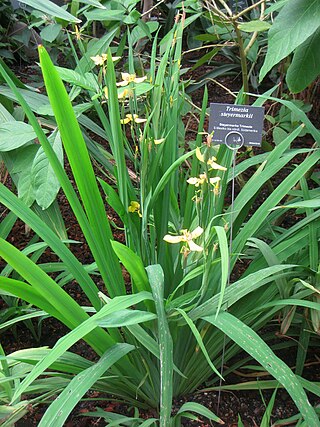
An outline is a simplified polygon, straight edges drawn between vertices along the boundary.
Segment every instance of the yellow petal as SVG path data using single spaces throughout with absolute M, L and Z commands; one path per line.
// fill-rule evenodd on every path
M 227 168 L 220 165 L 213 161 L 213 157 L 212 159 L 209 159 L 207 163 L 209 164 L 212 169 L 217 170 L 226 171 L 227 169 Z
M 174 244 L 179 243 L 183 241 L 183 237 L 181 236 L 175 236 L 169 235 L 165 235 L 163 239 L 165 241 L 169 243 L 170 243 Z
M 147 76 L 143 76 L 145 77 L 138 78 L 134 78 L 133 82 L 134 81 L 136 83 L 140 83 L 144 82 L 147 78 Z
M 191 177 L 187 180 L 187 184 L 188 183 L 192 185 L 197 185 L 199 180 L 198 179 L 197 177 Z
M 194 239 L 200 236 L 203 232 L 204 231 L 202 227 L 198 226 L 192 233 L 191 231 L 191 238 Z
M 128 82 L 133 81 L 133 80 L 136 76 L 135 74 L 131 74 L 122 72 L 121 73 L 122 80 Z
M 160 138 L 162 139 L 154 139 L 154 144 L 157 145 L 158 145 L 164 142 L 165 140 L 165 138 Z
M 98 56 L 92 57 L 89 58 L 96 64 L 94 65 L 103 65 L 104 61 L 102 57 L 103 56 L 96 55 Z
M 131 120 L 131 119 L 127 117 L 125 118 L 120 120 L 121 124 L 128 124 Z
M 204 162 L 204 157 L 202 153 L 201 152 L 200 148 L 198 146 L 196 149 L 196 156 L 199 161 Z
M 127 81 L 122 81 L 115 84 L 119 87 L 124 87 L 128 85 L 130 83 Z
M 140 118 L 138 117 L 134 117 L 135 124 L 136 123 L 143 123 L 147 121 L 147 119 Z
M 125 89 L 119 91 L 118 95 L 118 99 L 122 99 L 128 97 L 132 97 L 133 95 L 133 91 L 130 89 L 125 88 Z
M 222 179 L 219 177 L 213 177 L 209 179 L 210 184 L 214 185 L 220 181 Z
M 191 240 L 187 242 L 189 243 L 188 244 L 191 251 L 196 252 L 202 252 L 203 250 L 204 249 L 200 246 L 196 244 Z

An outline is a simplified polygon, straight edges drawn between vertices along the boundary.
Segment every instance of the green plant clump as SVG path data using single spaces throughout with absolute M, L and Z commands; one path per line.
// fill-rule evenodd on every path
M 287 390 L 308 426 L 320 426 L 317 413 L 310 404 L 305 389 L 319 395 L 319 388 L 300 378 L 310 335 L 306 327 L 308 309 L 315 332 L 319 332 L 319 262 L 318 243 L 320 232 L 319 190 L 308 187 L 319 158 L 319 132 L 293 102 L 278 100 L 294 113 L 298 123 L 284 133 L 272 151 L 251 156 L 234 166 L 234 151 L 214 143 L 214 135 L 203 136 L 208 96 L 205 90 L 196 139 L 187 142 L 183 117 L 190 109 L 184 85 L 180 79 L 183 32 L 198 16 L 177 15 L 173 29 L 159 42 L 155 35 L 148 67 L 136 73 L 133 40 L 128 37 L 128 72 L 121 71 L 118 54 L 123 47 L 110 48 L 114 34 L 109 33 L 87 50 L 79 37 L 77 41 L 82 60 L 73 49 L 76 66 L 74 70 L 55 67 L 43 45 L 38 48 L 47 97 L 27 88 L 19 88 L 17 80 L 0 63 L 0 74 L 5 82 L 0 93 L 21 106 L 27 118 L 31 145 L 37 139 L 76 217 L 94 259 L 93 263 L 84 266 L 73 254 L 69 246 L 75 243 L 64 240 L 22 199 L 0 183 L 0 202 L 30 227 L 38 238 L 21 251 L 5 240 L 13 223 L 5 219 L 1 224 L 0 255 L 7 264 L 0 275 L 0 289 L 4 295 L 21 299 L 36 307 L 1 325 L 5 328 L 19 321 L 46 315 L 54 317 L 71 329 L 51 348 L 37 348 L 17 351 L 6 356 L 1 349 L 1 415 L 4 425 L 11 425 L 25 414 L 30 403 L 51 402 L 38 426 L 63 426 L 70 413 L 89 389 L 104 392 L 137 408 L 155 410 L 156 417 L 144 421 L 137 410 L 132 418 L 100 410 L 94 414 L 105 419 L 106 425 L 179 426 L 184 418 L 195 419 L 200 415 L 221 424 L 222 420 L 210 410 L 194 402 L 185 403 L 176 414 L 172 414 L 173 398 L 195 391 L 205 381 L 216 383 L 239 363 L 223 372 L 223 366 L 243 349 L 267 371 Z M 282 334 L 292 326 L 300 343 L 295 374 L 273 351 L 267 335 L 262 339 L 257 332 L 276 316 L 280 319 Z M 105 208 L 105 201 L 116 211 L 123 225 L 125 244 L 115 241 Z M 100 357 L 96 363 L 68 350 L 82 338 Z M 64 286 L 75 280 L 89 299 L 88 306 L 81 306 L 64 290 Z M 255 203 L 264 187 L 285 167 L 290 171 L 256 208 Z M 250 178 L 244 182 L 231 205 L 226 200 L 232 180 L 250 170 Z M 294 148 L 292 144 L 305 127 L 316 141 L 312 149 Z M 72 172 L 72 184 L 54 147 L 56 138 L 60 138 Z M 283 213 L 292 208 L 305 215 L 292 227 L 283 227 Z M 40 252 L 47 246 L 57 255 L 59 262 L 37 264 Z M 96 179 L 90 155 L 98 161 L 110 180 Z M 87 129 L 108 141 L 107 149 L 92 142 Z M 2 113 L 0 130 L 10 125 L 11 117 Z M 254 105 L 261 106 L 271 95 L 272 91 L 257 99 Z M 130 282 L 125 284 L 122 273 L 122 264 L 130 275 Z M 296 156 L 306 153 L 305 159 L 291 168 Z M 104 286 L 101 292 L 93 279 L 97 276 Z M 69 94 L 61 80 L 72 85 Z M 244 259 L 243 273 L 237 271 Z M 236 102 L 242 103 L 241 93 Z

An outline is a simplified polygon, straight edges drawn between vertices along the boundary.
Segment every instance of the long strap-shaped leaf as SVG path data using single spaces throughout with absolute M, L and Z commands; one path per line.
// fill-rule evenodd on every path
M 299 410 L 309 426 L 315 427 L 320 426 L 319 420 L 314 410 L 309 402 L 306 394 L 299 380 L 287 365 L 273 353 L 269 346 L 249 327 L 229 313 L 225 312 L 221 312 L 216 316 L 204 317 L 203 319 L 217 327 L 227 335 L 242 348 L 253 357 L 273 376 L 284 386 L 294 401 Z
M 101 305 L 98 295 L 98 289 L 82 265 L 67 247 L 47 225 L 39 220 L 39 217 L 19 199 L 7 188 L 2 184 L 0 182 L 0 202 L 17 215 L 23 221 L 30 226 L 32 230 L 48 244 L 67 266 L 68 270 L 72 274 L 88 297 L 90 301 L 98 311 Z
M 40 45 L 39 50 L 40 61 L 44 79 L 48 95 L 60 132 L 64 147 L 86 212 L 90 223 L 95 240 L 96 246 L 93 250 L 93 254 L 111 297 L 116 295 L 125 294 L 125 287 L 119 263 L 110 244 L 113 237 L 104 206 L 103 201 L 100 195 L 96 179 L 84 139 L 72 107 L 70 100 L 58 73 L 51 61 L 50 57 L 44 48 Z
M 146 292 L 145 292 L 134 295 L 115 297 L 97 313 L 92 316 L 82 323 L 76 328 L 60 339 L 49 353 L 43 358 L 42 358 L 17 388 L 12 399 L 13 402 L 23 394 L 31 383 L 39 376 L 61 356 L 75 343 L 87 335 L 97 327 L 100 320 L 115 313 L 120 310 L 125 309 L 146 299 L 152 299 L 151 295 Z M 126 375 L 122 375 L 121 381 L 130 385 L 130 381 L 128 380 Z M 133 368 L 128 364 L 128 372 Z M 119 370 L 116 374 L 120 375 Z M 128 377 L 131 374 L 127 373 Z
M 26 280 L 31 284 L 25 283 L 25 291 L 20 285 L 24 282 L 12 281 L 12 285 L 16 286 L 11 288 L 17 292 L 23 292 L 17 296 L 22 297 L 24 292 L 28 301 L 34 303 L 51 314 L 56 317 L 72 329 L 88 319 L 89 317 L 79 305 L 52 279 L 26 256 L 16 248 L 4 240 L 0 238 L 0 256 L 4 259 Z M 87 341 L 98 353 L 102 354 L 106 348 L 114 344 L 113 340 L 108 334 L 101 330 L 97 330 L 92 334 L 92 338 L 88 337 Z M 7 285 L 9 279 L 4 278 L 0 278 L 0 285 Z
M 167 427 L 170 425 L 170 421 L 172 405 L 173 381 L 173 345 L 165 310 L 164 305 L 164 280 L 163 271 L 160 265 L 151 265 L 146 268 L 152 290 L 158 317 L 158 336 L 160 352 L 160 366 L 161 384 L 160 407 L 160 427 Z
M 30 123 L 33 127 L 42 146 L 57 176 L 65 194 L 69 202 L 83 232 L 94 257 L 96 253 L 100 254 L 100 251 L 87 218 L 79 200 L 65 172 L 38 122 L 29 105 L 31 100 L 27 102 L 24 97 L 25 95 L 21 93 L 23 89 L 18 90 L 13 81 L 0 63 L 0 73 L 7 83 L 14 95 L 14 99 L 17 100 L 25 112 L 28 118 Z M 98 310 L 100 307 L 100 301 L 96 294 L 94 297 L 86 292 L 94 307 Z M 92 282 L 93 286 L 95 287 L 94 283 Z
M 89 368 L 77 375 L 49 407 L 38 426 L 40 427 L 59 427 L 63 426 L 66 419 L 80 399 L 105 372 L 122 357 L 134 349 L 134 346 L 123 343 L 121 344 L 117 344 L 112 347 L 103 355 L 99 361 Z

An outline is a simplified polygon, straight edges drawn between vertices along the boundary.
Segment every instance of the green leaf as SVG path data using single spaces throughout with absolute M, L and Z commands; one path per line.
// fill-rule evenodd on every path
M 59 24 L 51 24 L 46 26 L 41 30 L 40 35 L 40 37 L 44 40 L 50 42 L 50 43 L 54 41 L 58 36 L 62 28 L 63 27 Z
M 18 197 L 29 207 L 34 203 L 35 199 L 31 176 L 30 172 L 30 168 L 26 169 L 20 173 L 17 187 L 18 191 Z
M 320 27 L 320 9 L 318 0 L 292 0 L 285 5 L 276 18 L 268 34 L 268 48 L 266 58 L 260 73 L 260 81 L 264 78 L 268 71 L 275 65 L 292 52 L 313 34 Z
M 320 199 L 318 198 L 316 199 L 306 200 L 293 203 L 281 206 L 278 206 L 270 210 L 282 209 L 281 208 L 285 209 L 308 208 L 320 208 Z
M 90 91 L 95 92 L 100 91 L 99 86 L 94 76 L 90 73 L 86 73 L 83 75 L 73 70 L 61 67 L 56 67 L 56 69 L 61 79 L 76 86 L 79 86 Z
M 39 10 L 47 15 L 62 19 L 66 21 L 76 23 L 80 23 L 81 21 L 51 1 L 47 0 L 23 0 L 23 3 L 37 10 Z
M 41 420 L 38 427 L 62 427 L 68 416 L 81 398 L 103 374 L 122 357 L 134 349 L 134 346 L 124 343 L 115 345 L 106 351 L 106 352 L 97 363 L 75 376 L 69 384 L 48 408 Z
M 273 393 L 267 407 L 263 416 L 263 418 L 261 421 L 260 427 L 269 427 L 274 404 L 277 391 L 277 388 Z
M 212 370 L 223 380 L 225 380 L 223 378 L 216 368 L 212 362 L 211 363 L 210 357 L 203 342 L 201 335 L 196 327 L 192 321 L 188 316 L 185 311 L 179 308 L 175 308 L 182 316 L 191 330 L 196 340 L 208 363 Z
M 320 73 L 320 55 L 319 51 L 320 39 L 320 26 L 317 31 L 313 34 L 301 45 L 296 50 L 292 62 L 289 67 L 286 76 L 286 81 L 291 92 L 296 93 L 300 92 L 315 80 Z
M 164 427 L 170 425 L 171 412 L 172 408 L 173 380 L 173 343 L 164 306 L 164 278 L 163 271 L 160 265 L 152 265 L 145 268 L 146 269 L 153 294 L 158 318 L 158 335 L 160 352 L 161 378 L 160 405 L 160 425 Z
M 36 154 L 40 147 L 38 144 L 32 144 L 25 147 L 22 147 L 16 150 L 8 152 L 6 155 L 6 159 L 5 161 L 8 168 L 11 174 L 16 174 L 23 171 L 27 169 L 30 171 L 34 158 Z
M 101 9 L 105 9 L 105 6 L 101 4 L 99 0 L 72 0 L 75 2 L 81 3 L 89 5 L 94 6 Z
M 102 277 L 107 287 L 110 296 L 125 294 L 125 289 L 124 282 L 119 263 L 111 246 L 110 242 L 113 238 L 103 202 L 98 186 L 87 148 L 78 122 L 73 110 L 69 97 L 61 80 L 46 50 L 41 46 L 39 46 L 40 63 L 46 87 L 52 108 L 54 112 L 65 150 L 90 224 L 90 230 L 85 235 L 92 251 Z
M 122 10 L 92 10 L 90 11 L 84 12 L 84 14 L 88 21 L 104 21 L 102 20 L 109 21 L 121 21 L 125 18 L 124 11 Z
M 319 420 L 314 410 L 309 402 L 306 394 L 299 380 L 296 376 L 286 364 L 274 354 L 270 348 L 254 331 L 232 315 L 226 312 L 222 312 L 216 317 L 204 317 L 203 319 L 217 327 L 254 358 L 273 376 L 283 385 L 294 401 L 305 420 L 307 420 L 309 425 L 315 427 L 320 426 Z
M 94 330 L 97 326 L 99 321 L 107 316 L 110 316 L 120 310 L 125 309 L 146 299 L 150 299 L 152 298 L 150 294 L 146 292 L 140 294 L 116 297 L 110 301 L 107 305 L 103 306 L 100 311 L 89 318 L 59 340 L 48 354 L 37 363 L 37 364 L 16 389 L 12 401 L 16 400 L 27 388 L 30 384 L 60 357 L 75 343 L 80 339 L 84 337 Z
M 138 291 L 146 291 L 144 290 L 150 291 L 150 286 L 147 274 L 146 273 L 141 258 L 130 249 L 126 246 L 118 242 L 114 241 L 111 243 L 114 250 L 121 262 L 127 270 L 131 276 L 133 281 L 136 286 Z
M 212 420 L 219 423 L 220 424 L 224 424 L 224 422 L 217 416 L 211 411 L 202 405 L 196 402 L 187 402 L 182 405 L 182 406 L 177 413 L 177 415 L 182 415 L 186 412 L 194 412 L 205 417 L 210 420 Z
M 253 32 L 268 31 L 271 26 L 272 25 L 267 22 L 259 20 L 252 20 L 252 21 L 241 23 L 239 26 L 240 30 L 247 32 Z
M 120 310 L 115 313 L 108 317 L 108 316 L 98 322 L 99 326 L 105 328 L 117 328 L 125 326 L 126 327 L 150 321 L 155 319 L 158 317 L 154 314 L 139 310 Z
M 48 208 L 54 201 L 60 188 L 60 184 L 46 155 L 42 147 L 40 147 L 34 159 L 31 171 L 33 188 L 34 188 L 34 196 L 38 204 L 43 210 Z M 59 133 L 54 133 L 49 141 L 53 139 L 52 147 L 61 163 L 63 165 L 63 153 L 61 141 Z
M 0 124 L 0 151 L 8 151 L 13 150 L 35 139 L 36 138 L 36 134 L 31 126 L 23 122 L 13 121 L 8 122 Z
M 99 178 L 98 179 L 100 184 L 106 195 L 106 198 L 107 202 L 115 211 L 117 213 L 124 224 L 126 227 L 128 224 L 128 216 L 127 211 L 123 205 L 117 192 L 113 188 L 113 187 L 106 182 Z

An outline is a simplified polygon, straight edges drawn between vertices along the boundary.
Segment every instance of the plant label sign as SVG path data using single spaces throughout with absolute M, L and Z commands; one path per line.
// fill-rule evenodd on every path
M 212 142 L 218 144 L 225 144 L 230 148 L 236 149 L 242 146 L 242 145 L 260 147 L 261 145 L 263 125 L 264 115 L 264 108 L 252 106 L 217 103 L 211 103 L 210 106 L 209 133 L 213 133 Z

